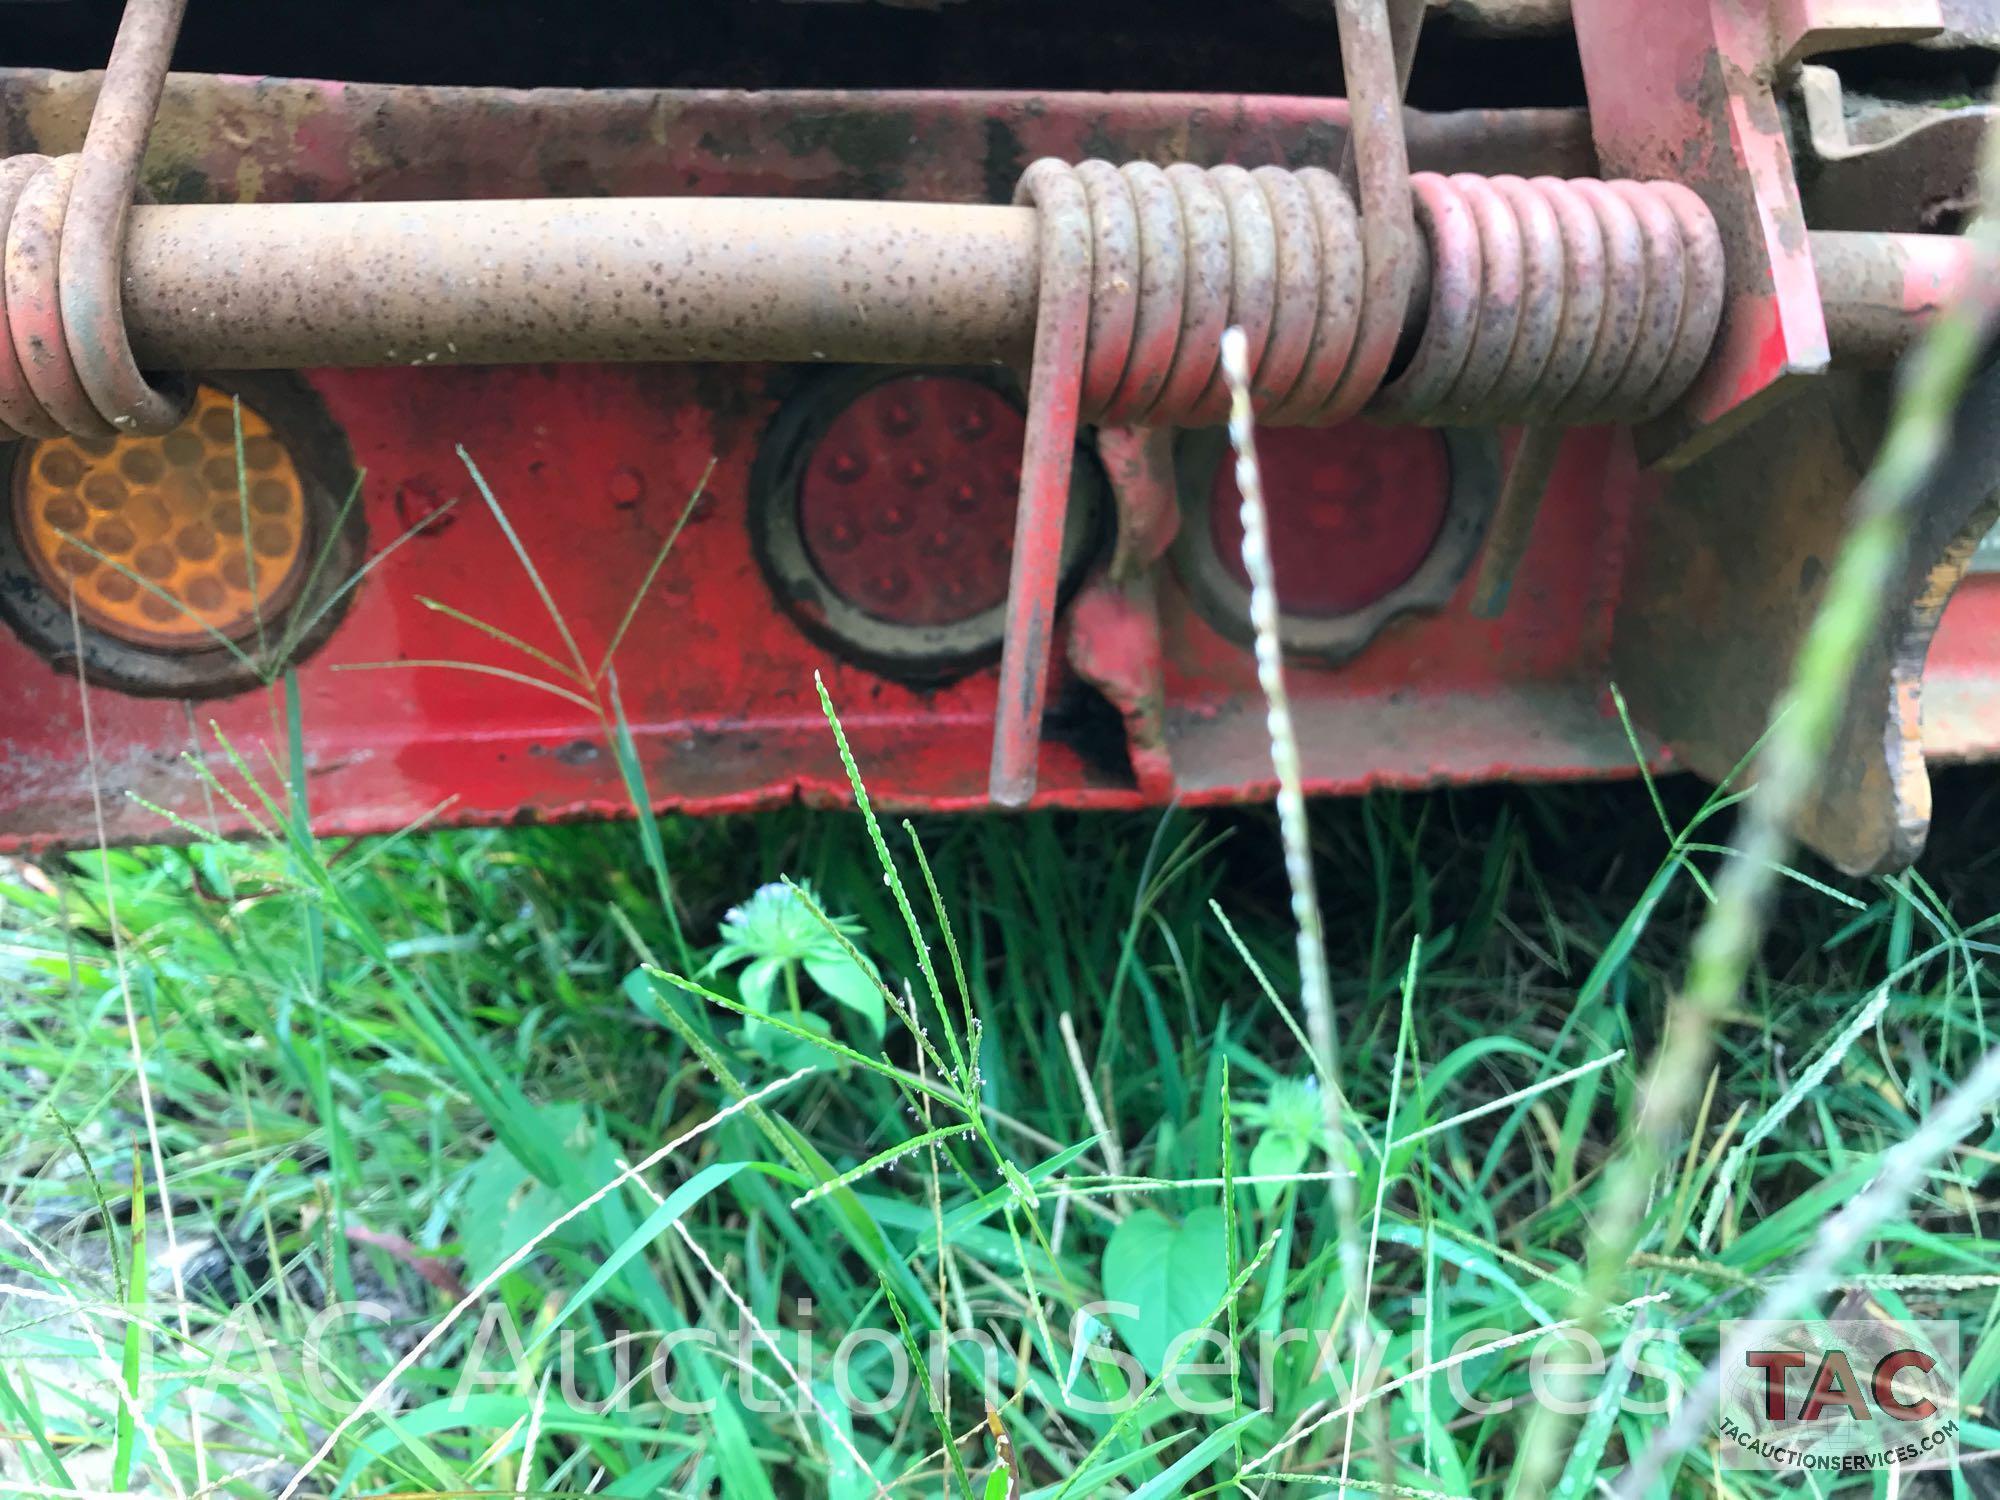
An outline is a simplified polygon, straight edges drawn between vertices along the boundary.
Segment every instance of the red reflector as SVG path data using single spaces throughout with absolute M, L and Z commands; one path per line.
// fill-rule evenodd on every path
M 1021 413 L 987 384 L 955 376 L 914 375 L 887 380 L 866 390 L 834 418 L 806 459 L 797 502 L 804 546 L 814 568 L 838 595 L 876 620 L 910 627 L 959 623 L 1003 603 L 1007 592 L 1025 423 Z
M 1383 427 L 1354 421 L 1333 429 L 1277 428 L 1256 433 L 1280 608 L 1289 617 L 1324 618 L 1351 613 L 1378 601 L 1410 579 L 1437 542 L 1450 500 L 1451 468 L 1444 435 L 1435 429 Z M 1241 555 L 1243 533 L 1233 459 L 1225 457 L 1214 472 L 1209 510 L 1210 537 L 1219 561 L 1240 587 L 1249 587 Z

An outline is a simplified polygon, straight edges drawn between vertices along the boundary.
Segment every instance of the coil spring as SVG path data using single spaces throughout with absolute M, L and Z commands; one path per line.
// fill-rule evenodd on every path
M 102 209 L 104 192 L 85 192 L 86 157 L 27 155 L 0 160 L 0 231 L 4 231 L 4 265 L 0 265 L 0 437 L 113 436 L 120 432 L 165 430 L 179 420 L 186 404 L 182 391 L 156 389 L 138 370 L 125 335 L 117 281 L 126 197 Z M 127 191 L 115 183 L 107 185 L 114 196 Z
M 1358 414 L 1432 424 L 1639 421 L 1661 413 L 1694 379 L 1715 336 L 1723 302 L 1723 251 L 1713 219 L 1696 194 L 1676 183 L 1416 174 L 1411 179 L 1418 225 L 1429 249 L 1428 295 L 1411 355 L 1390 379 L 1385 356 L 1362 355 L 1356 330 L 1402 310 L 1366 307 L 1361 223 L 1341 180 L 1325 170 L 1043 161 L 1031 165 L 1015 196 L 1041 210 L 1044 236 L 1085 237 L 1090 277 L 1079 415 L 1106 424 L 1215 425 L 1227 412 L 1219 355 L 1223 329 L 1239 324 L 1248 338 L 1255 409 L 1270 424 L 1327 424 Z

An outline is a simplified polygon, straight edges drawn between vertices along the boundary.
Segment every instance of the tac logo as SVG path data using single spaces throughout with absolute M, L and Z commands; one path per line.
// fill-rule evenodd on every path
M 1959 1415 L 1956 1400 L 1958 1332 L 1957 1323 L 1863 1318 L 1764 1322 L 1742 1320 L 1722 1323 L 1724 1349 L 1734 1355 L 1718 1417 L 1725 1468 L 1850 1473 L 1897 1467 L 1947 1467 L 1956 1451 Z

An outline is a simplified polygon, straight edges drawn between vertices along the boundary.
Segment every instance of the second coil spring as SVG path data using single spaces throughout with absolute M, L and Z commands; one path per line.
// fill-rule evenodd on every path
M 1016 197 L 1041 209 L 1044 234 L 1087 235 L 1091 270 L 1080 415 L 1102 423 L 1214 425 L 1227 413 L 1218 353 L 1223 329 L 1238 324 L 1248 336 L 1255 406 L 1270 424 L 1326 424 L 1366 411 L 1383 419 L 1442 424 L 1637 421 L 1657 415 L 1688 387 L 1713 343 L 1723 304 L 1723 252 L 1713 219 L 1696 194 L 1676 183 L 1414 174 L 1411 188 L 1430 263 L 1406 361 L 1390 374 L 1357 357 L 1356 335 L 1367 313 L 1360 219 L 1341 181 L 1325 170 L 1043 161 L 1030 166 Z

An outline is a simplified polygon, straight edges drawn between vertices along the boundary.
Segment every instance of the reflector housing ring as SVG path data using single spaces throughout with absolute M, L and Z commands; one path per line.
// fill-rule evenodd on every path
M 753 545 L 773 591 L 796 624 L 821 645 L 886 675 L 925 682 L 957 676 L 997 659 L 1002 641 L 1024 420 L 1018 386 L 1007 373 L 991 369 L 929 370 L 837 369 L 814 375 L 783 404 L 766 433 L 752 470 L 749 511 Z M 1062 555 L 1063 590 L 1072 590 L 1107 530 L 1107 487 L 1088 444 L 1078 443 Z

